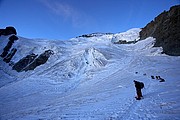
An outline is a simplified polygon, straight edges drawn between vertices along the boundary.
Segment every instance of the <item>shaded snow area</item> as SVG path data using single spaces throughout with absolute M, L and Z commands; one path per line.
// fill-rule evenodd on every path
M 25 72 L 16 72 L 0 58 L 0 120 L 84 120 L 180 120 L 180 57 L 168 56 L 164 54 L 161 54 L 162 48 L 153 47 L 155 40 L 154 38 L 149 38 L 140 41 L 134 44 L 114 44 L 111 42 L 114 36 L 112 35 L 104 35 L 104 36 L 85 38 L 74 38 L 67 41 L 34 40 L 19 37 L 19 40 L 14 43 L 12 47 L 17 48 L 17 53 L 12 59 L 13 62 L 17 62 L 23 57 L 31 53 L 40 54 L 49 49 L 53 50 L 54 53 L 45 64 L 39 66 L 33 70 Z M 142 91 L 144 97 L 140 100 L 135 100 L 136 93 L 133 80 L 144 82 L 145 87 Z M 0 39 L 0 52 L 2 53 L 4 47 L 7 43 L 7 37 L 1 36 Z M 154 76 L 160 76 L 165 79 L 165 82 L 160 82 L 155 79 L 151 79 L 152 74 Z M 131 32 L 123 33 L 125 39 L 129 39 L 129 36 L 134 36 L 134 34 L 138 34 L 138 29 L 137 33 Z M 132 40 L 139 39 L 134 37 Z

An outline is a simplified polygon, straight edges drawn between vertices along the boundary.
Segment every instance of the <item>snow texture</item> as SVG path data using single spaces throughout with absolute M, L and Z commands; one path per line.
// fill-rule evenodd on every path
M 12 58 L 12 62 L 16 62 L 30 53 L 40 54 L 49 49 L 54 50 L 54 55 L 51 56 L 45 64 L 38 66 L 34 71 L 21 72 L 19 73 L 13 70 L 0 57 L 0 120 L 75 120 L 180 120 L 180 57 L 168 56 L 164 54 L 161 54 L 163 48 L 153 47 L 155 39 L 150 37 L 133 44 L 113 44 L 114 38 L 122 39 L 128 41 L 138 40 L 140 29 L 133 29 L 126 32 L 113 35 L 105 35 L 87 38 L 74 38 L 67 41 L 37 40 L 28 39 L 20 37 L 13 45 L 13 47 L 18 49 L 17 54 Z M 134 79 L 145 83 L 145 87 L 142 91 L 144 96 L 142 100 L 135 100 L 136 93 L 133 81 Z M 8 36 L 0 36 L 0 52 L 2 53 L 4 46 L 6 46 L 8 40 Z M 151 79 L 151 75 L 160 76 L 165 79 L 165 82 L 160 82 L 155 79 Z
M 112 42 L 118 42 L 120 40 L 125 40 L 126 42 L 133 41 L 137 41 L 139 38 L 139 32 L 142 30 L 138 28 L 134 28 L 132 29 L 131 29 L 125 32 L 119 33 L 113 35 Z

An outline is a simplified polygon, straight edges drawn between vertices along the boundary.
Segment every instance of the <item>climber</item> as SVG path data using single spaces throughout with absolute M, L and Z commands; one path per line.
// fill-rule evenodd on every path
M 144 88 L 144 84 L 145 83 L 134 80 L 134 82 L 136 89 L 137 96 L 136 97 L 135 96 L 136 100 L 141 100 L 142 96 L 143 98 L 142 94 L 141 89 Z

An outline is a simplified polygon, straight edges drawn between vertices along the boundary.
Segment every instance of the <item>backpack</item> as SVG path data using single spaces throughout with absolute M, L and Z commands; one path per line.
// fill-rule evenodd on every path
M 142 90 L 144 87 L 144 83 L 142 82 L 140 82 L 140 86 Z

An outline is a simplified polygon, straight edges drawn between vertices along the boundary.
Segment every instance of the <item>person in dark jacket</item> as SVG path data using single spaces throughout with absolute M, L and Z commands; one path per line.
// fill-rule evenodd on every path
M 142 96 L 143 98 L 141 90 L 144 86 L 145 85 L 141 82 L 134 80 L 134 82 L 136 89 L 137 96 L 136 97 L 135 96 L 136 100 L 141 100 Z

